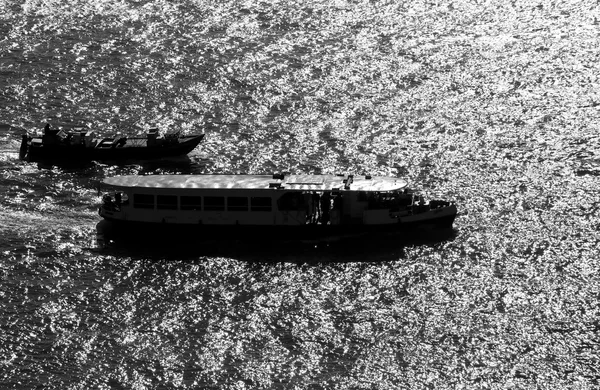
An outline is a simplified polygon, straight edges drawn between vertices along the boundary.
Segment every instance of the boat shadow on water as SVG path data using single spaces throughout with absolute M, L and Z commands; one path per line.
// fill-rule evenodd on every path
M 98 227 L 98 250 L 105 254 L 160 261 L 192 261 L 207 257 L 220 258 L 228 258 L 248 262 L 261 262 L 311 264 L 330 263 L 400 261 L 406 257 L 405 248 L 417 246 L 435 248 L 445 243 L 453 241 L 459 233 L 454 228 L 417 231 L 402 234 L 394 233 L 372 233 L 332 236 L 324 238 L 306 239 L 293 239 L 261 237 L 246 238 L 232 237 L 180 237 L 171 235 L 142 237 L 138 236 L 120 239 L 110 239 L 105 241 L 101 227 Z

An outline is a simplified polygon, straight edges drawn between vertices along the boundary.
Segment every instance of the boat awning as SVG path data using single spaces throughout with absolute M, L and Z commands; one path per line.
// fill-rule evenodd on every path
M 118 176 L 104 179 L 104 184 L 115 187 L 130 188 L 152 188 L 175 189 L 268 189 L 271 183 L 281 182 L 281 180 L 276 180 L 270 175 L 150 175 L 144 176 L 129 175 L 125 176 Z
M 254 175 L 150 175 L 146 176 L 128 175 L 105 178 L 104 184 L 113 187 L 126 188 L 189 189 L 246 189 L 251 190 L 266 189 L 304 191 L 351 191 L 380 192 L 403 190 L 408 184 L 402 179 L 387 177 L 351 175 L 347 176 L 333 175 L 292 175 L 288 176 Z

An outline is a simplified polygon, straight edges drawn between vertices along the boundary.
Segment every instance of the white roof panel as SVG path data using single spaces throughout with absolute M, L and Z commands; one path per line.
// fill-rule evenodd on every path
M 153 175 L 143 176 L 129 175 L 127 176 L 118 176 L 104 179 L 104 183 L 111 186 L 122 187 L 160 188 L 197 189 L 268 189 L 270 183 L 274 183 L 281 182 L 281 180 L 273 179 L 271 175 Z
M 404 189 L 408 183 L 401 179 L 388 177 L 378 177 L 352 176 L 349 186 L 346 186 L 348 176 L 328 175 L 292 175 L 282 178 L 274 178 L 270 175 L 156 175 L 142 176 L 131 175 L 106 178 L 104 184 L 115 187 L 128 188 L 217 189 L 263 189 L 276 188 L 300 191 L 330 191 L 334 190 L 347 191 L 390 191 Z

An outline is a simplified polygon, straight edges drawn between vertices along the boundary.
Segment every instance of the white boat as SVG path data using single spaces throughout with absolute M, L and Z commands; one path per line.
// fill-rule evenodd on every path
M 426 201 L 409 190 L 405 181 L 397 178 L 348 175 L 162 175 L 139 176 L 132 175 L 107 178 L 102 182 L 109 192 L 104 195 L 99 214 L 105 221 L 102 233 L 110 239 L 120 238 L 125 239 L 137 234 L 148 235 L 156 232 L 160 235 L 190 233 L 207 237 L 238 238 L 258 238 L 317 239 L 333 235 L 394 231 L 411 231 L 415 228 L 451 228 L 457 213 L 455 204 L 444 201 Z

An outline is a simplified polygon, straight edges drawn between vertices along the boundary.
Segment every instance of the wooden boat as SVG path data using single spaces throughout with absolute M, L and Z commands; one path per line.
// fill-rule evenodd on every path
M 20 158 L 31 162 L 48 161 L 109 161 L 144 160 L 185 155 L 191 152 L 204 139 L 204 134 L 183 136 L 178 132 L 161 136 L 157 128 L 149 130 L 145 136 L 134 137 L 120 136 L 104 138 L 98 137 L 92 131 L 66 132 L 62 130 L 51 130 L 47 124 L 42 135 L 23 135 L 20 151 Z
M 97 227 L 105 239 L 130 239 L 136 235 L 165 237 L 175 235 L 175 237 L 255 239 L 319 239 L 327 236 L 381 232 L 410 231 L 416 228 L 450 229 L 457 214 L 457 208 L 453 203 L 433 200 L 428 202 L 408 189 L 405 181 L 397 178 L 350 175 L 163 175 L 138 176 L 131 175 L 106 178 L 102 184 L 109 188 L 98 211 L 103 220 Z

